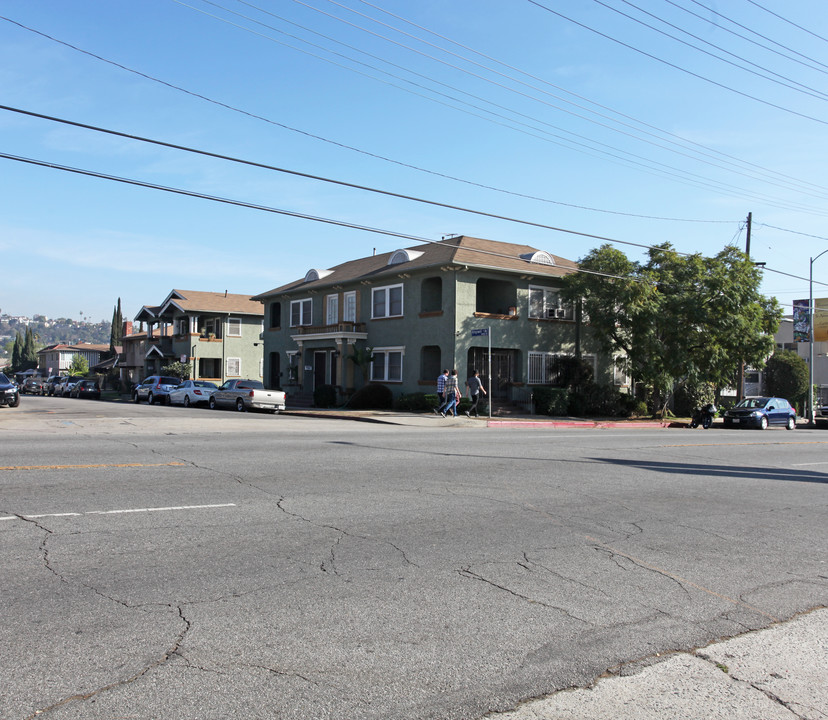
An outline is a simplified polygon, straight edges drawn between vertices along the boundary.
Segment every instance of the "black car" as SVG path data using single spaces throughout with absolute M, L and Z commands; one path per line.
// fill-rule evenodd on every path
M 747 397 L 734 407 L 724 413 L 723 420 L 724 427 L 728 428 L 737 427 L 753 427 L 765 430 L 770 425 L 781 425 L 792 431 L 796 428 L 796 412 L 787 400 L 783 398 L 762 396 L 764 397 Z
M 101 396 L 100 388 L 96 380 L 89 379 L 85 379 L 80 381 L 74 386 L 70 392 L 70 397 L 94 399 L 100 400 Z
M 19 393 L 17 385 L 10 380 L 5 374 L 0 373 L 0 406 L 6 405 L 10 407 L 17 407 L 19 404 Z
M 55 394 L 55 388 L 58 383 L 62 380 L 60 375 L 55 375 L 49 377 L 44 383 L 44 394 L 51 396 Z

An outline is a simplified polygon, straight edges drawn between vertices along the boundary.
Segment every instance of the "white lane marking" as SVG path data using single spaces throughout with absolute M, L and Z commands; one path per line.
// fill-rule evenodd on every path
M 28 514 L 24 514 L 20 516 L 8 516 L 0 517 L 0 521 L 7 520 L 30 519 L 36 519 L 52 517 L 77 517 L 85 515 L 96 515 L 125 514 L 151 512 L 160 512 L 217 508 L 236 507 L 236 503 L 227 503 L 223 504 L 217 504 L 186 506 L 175 506 L 151 508 L 122 509 L 118 510 L 96 511 L 89 511 L 81 513 L 72 513 Z
M 822 462 L 802 463 L 796 463 L 792 464 L 792 466 L 797 467 L 806 466 L 819 465 L 823 465 L 828 464 L 828 461 L 820 461 Z

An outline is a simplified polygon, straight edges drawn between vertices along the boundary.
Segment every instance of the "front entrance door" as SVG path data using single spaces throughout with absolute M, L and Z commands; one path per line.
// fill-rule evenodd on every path
M 314 389 L 321 387 L 326 384 L 327 368 L 327 361 L 328 353 L 324 351 L 314 351 L 314 367 L 313 371 L 314 375 Z
M 488 348 L 474 347 L 468 351 L 468 370 L 477 369 L 480 373 L 481 380 L 493 399 L 500 400 L 507 400 L 510 396 L 509 388 L 511 383 L 515 381 L 515 351 L 506 349 L 492 349 L 491 360 L 491 378 L 489 377 Z

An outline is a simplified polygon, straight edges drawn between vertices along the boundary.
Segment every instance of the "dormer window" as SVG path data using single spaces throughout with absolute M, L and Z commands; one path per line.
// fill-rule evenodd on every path
M 304 280 L 306 282 L 311 282 L 319 280 L 333 274 L 333 270 L 317 269 L 310 269 L 306 274 Z
M 536 252 L 523 254 L 520 257 L 530 263 L 549 265 L 555 266 L 554 260 L 548 252 L 542 251 L 534 251 Z
M 409 262 L 422 256 L 424 253 L 420 251 L 400 249 L 391 254 L 387 264 L 392 265 Z

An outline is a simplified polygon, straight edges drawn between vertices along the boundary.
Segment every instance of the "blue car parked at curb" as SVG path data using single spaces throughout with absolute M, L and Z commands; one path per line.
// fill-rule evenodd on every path
M 762 397 L 747 397 L 734 407 L 724 413 L 723 422 L 725 428 L 742 427 L 755 427 L 763 430 L 772 425 L 780 425 L 789 430 L 794 430 L 796 426 L 796 411 L 785 398 L 761 396 Z

